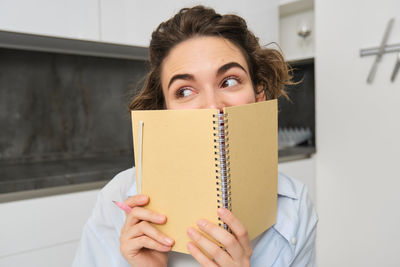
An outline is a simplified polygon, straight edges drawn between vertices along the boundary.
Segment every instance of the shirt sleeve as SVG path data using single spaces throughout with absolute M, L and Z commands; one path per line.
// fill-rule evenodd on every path
M 284 267 L 291 266 L 296 267 L 315 266 L 315 254 L 314 250 L 316 225 L 318 220 L 316 213 L 308 196 L 308 189 L 304 184 L 281 173 L 278 180 L 278 189 L 277 220 L 275 225 L 262 234 L 253 249 L 253 254 L 251 259 L 251 263 L 253 267 L 263 266 Z
M 318 218 L 315 210 L 312 203 L 309 198 L 308 194 L 308 190 L 306 186 L 304 186 L 301 195 L 299 203 L 298 213 L 299 219 L 299 223 L 297 233 L 295 239 L 290 241 L 295 244 L 294 256 L 292 262 L 290 266 L 296 267 L 298 266 L 305 267 L 309 267 L 316 266 L 315 259 L 315 249 L 316 229 Z
M 85 266 L 89 267 L 100 266 L 117 266 L 113 259 L 112 255 L 110 255 L 110 251 L 104 243 L 104 242 L 96 233 L 91 227 L 89 221 L 84 227 L 82 235 L 78 249 L 72 266 L 75 267 Z
M 75 267 L 114 267 L 121 267 L 130 266 L 120 253 L 120 247 L 119 238 L 121 229 L 125 219 L 125 213 L 116 207 L 111 200 L 123 201 L 126 197 L 124 192 L 121 192 L 121 183 L 124 179 L 125 174 L 116 177 L 100 191 L 93 211 L 83 230 L 79 246 L 72 266 Z

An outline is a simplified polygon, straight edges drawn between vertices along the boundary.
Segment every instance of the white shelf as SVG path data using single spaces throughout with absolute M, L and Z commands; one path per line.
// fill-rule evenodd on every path
M 287 16 L 289 15 L 300 12 L 313 9 L 314 7 L 314 0 L 280 0 L 279 9 L 280 18 L 281 17 Z
M 47 36 L 32 34 L 21 33 L 5 31 L 0 31 L 0 47 L 7 48 L 29 50 L 47 52 L 51 52 L 82 55 L 106 57 L 127 59 L 148 60 L 148 48 L 144 47 L 107 43 L 84 40 L 80 40 Z
M 288 58 L 284 59 L 290 64 L 297 63 L 303 63 L 310 62 L 314 61 L 314 57 L 299 57 L 297 58 Z

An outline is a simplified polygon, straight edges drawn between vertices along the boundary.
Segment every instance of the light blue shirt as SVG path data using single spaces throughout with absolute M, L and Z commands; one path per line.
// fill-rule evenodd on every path
M 316 227 L 318 219 L 314 208 L 309 199 L 307 187 L 298 181 L 280 173 L 278 177 L 278 185 L 277 218 L 276 224 L 252 241 L 253 251 L 251 262 L 251 266 L 315 266 L 315 245 Z M 80 243 L 73 265 L 77 267 L 105 266 L 126 267 L 130 266 L 120 253 L 120 245 L 119 240 L 120 232 L 125 220 L 125 213 L 112 204 L 112 200 L 123 201 L 128 197 L 136 194 L 135 173 L 133 168 L 124 171 L 115 176 L 100 192 L 92 214 L 84 227 Z M 187 267 L 200 265 L 189 255 L 174 252 L 170 252 L 168 259 L 168 266 L 183 266 Z

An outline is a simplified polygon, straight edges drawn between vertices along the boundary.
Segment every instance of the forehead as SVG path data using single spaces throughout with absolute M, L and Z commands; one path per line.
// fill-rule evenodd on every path
M 163 85 L 165 80 L 167 80 L 175 74 L 189 73 L 196 76 L 196 73 L 203 72 L 206 70 L 210 71 L 214 71 L 218 69 L 218 67 L 229 62 L 236 62 L 243 66 L 248 71 L 246 60 L 240 49 L 230 41 L 221 37 L 195 37 L 180 43 L 173 48 L 171 50 L 167 57 L 165 58 L 161 67 L 161 77 Z

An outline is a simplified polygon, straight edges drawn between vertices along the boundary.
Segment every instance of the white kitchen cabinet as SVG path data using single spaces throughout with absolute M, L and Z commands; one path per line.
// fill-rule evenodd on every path
M 25 266 L 23 265 L 46 267 L 61 266 L 71 266 L 79 241 L 83 227 L 91 213 L 95 203 L 99 190 L 89 191 L 67 194 L 25 200 L 3 203 L 0 204 L 0 212 L 1 216 L 0 225 L 0 266 Z
M 96 41 L 100 41 L 99 28 L 99 6 L 97 0 L 87 0 L 83 1 L 77 0 L 37 0 L 33 1 L 29 0 L 0 0 L 0 30 L 49 36 Z
M 314 44 L 315 40 L 314 13 L 314 0 L 280 0 L 279 5 L 279 13 L 280 17 L 279 22 L 279 43 L 282 50 L 287 61 L 299 61 L 314 58 L 315 48 Z M 299 31 L 306 32 L 304 31 L 309 31 L 309 36 L 299 36 Z
M 306 10 L 310 10 L 313 9 L 314 5 L 314 0 L 279 0 L 279 13 L 281 17 L 287 16 L 292 14 L 299 13 Z
M 251 5 L 239 0 L 229 1 L 225 0 L 221 1 L 198 1 L 182 0 L 160 1 L 151 0 L 149 1 L 140 1 L 122 0 L 118 1 L 108 0 L 100 0 L 101 34 L 101 41 L 106 42 L 148 47 L 150 40 L 152 31 L 163 21 L 169 18 L 183 7 L 190 7 L 199 4 L 212 7 L 222 14 L 229 13 L 234 13 L 244 17 L 247 21 L 249 27 L 260 39 L 260 44 L 266 44 L 273 41 L 277 41 L 278 37 L 278 0 L 268 1 L 254 0 Z
M 185 0 L 158 1 L 152 0 L 147 1 L 129 0 L 88 0 L 84 1 L 74 0 L 39 0 L 35 1 L 23 0 L 14 1 L 10 0 L 0 0 L 0 31 L 5 31 L 71 39 L 92 41 L 104 43 L 125 45 L 139 47 L 148 47 L 152 32 L 159 24 L 172 16 L 183 7 L 189 7 L 199 4 L 212 7 L 222 14 L 229 13 L 235 13 L 245 18 L 249 27 L 260 39 L 260 43 L 264 45 L 278 40 L 278 21 L 279 17 L 278 6 L 278 0 L 265 1 L 259 0 L 253 1 L 251 5 L 239 0 L 230 1 L 226 0 L 217 1 L 205 0 L 201 1 Z M 28 45 L 31 37 L 27 36 L 22 48 L 38 50 L 43 50 L 36 44 L 38 40 L 32 40 L 33 45 Z M 56 50 L 68 50 L 69 43 L 64 45 L 56 44 Z M 9 45 L 8 42 L 0 42 L 0 46 L 21 48 L 16 44 Z
M 279 43 L 287 61 L 296 61 L 313 58 L 314 57 L 315 45 L 314 46 L 315 39 L 314 12 L 311 8 L 311 10 L 302 11 L 296 13 L 281 17 L 279 23 Z M 297 33 L 302 30 L 304 31 L 306 30 L 310 30 L 309 36 L 305 37 L 302 37 Z
M 148 47 L 152 32 L 160 22 L 170 17 L 178 9 L 174 7 L 178 1 L 140 1 L 122 0 L 118 1 L 110 0 L 100 0 L 101 28 L 101 41 L 106 42 Z

